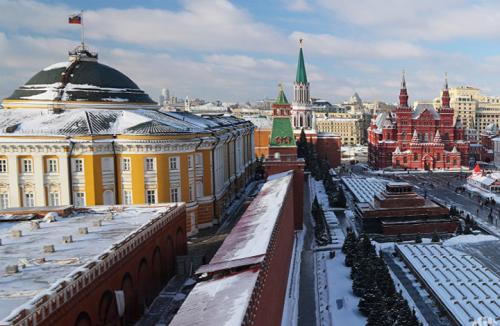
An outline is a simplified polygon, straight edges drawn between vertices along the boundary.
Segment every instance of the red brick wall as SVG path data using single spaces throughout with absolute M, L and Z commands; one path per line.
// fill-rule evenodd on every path
M 404 224 L 387 226 L 383 226 L 383 234 L 386 235 L 411 234 L 418 234 L 416 233 L 425 234 L 431 234 L 435 232 L 440 233 L 454 233 L 457 228 L 457 223 L 454 221 L 435 223 L 426 223 Z
M 149 305 L 165 284 L 175 273 L 175 256 L 187 254 L 186 229 L 186 216 L 185 209 L 181 209 L 172 221 L 152 235 L 152 237 L 124 257 L 103 274 L 94 282 L 76 295 L 62 307 L 53 313 L 39 325 L 53 326 L 58 325 L 64 326 L 71 325 L 131 325 L 141 316 L 145 305 Z M 125 294 L 126 308 L 124 318 L 118 318 L 114 290 L 124 290 Z
M 340 166 L 341 162 L 341 137 L 321 137 L 321 136 L 317 138 L 316 145 L 316 150 L 318 157 L 322 158 L 326 157 L 331 167 L 334 168 Z
M 247 315 L 255 314 L 254 317 L 247 321 L 246 325 L 267 325 L 265 326 L 281 325 L 281 321 L 286 292 L 291 257 L 293 249 L 294 235 L 294 226 L 293 219 L 289 218 L 294 215 L 294 207 L 293 184 L 289 189 L 283 205 L 275 235 L 270 244 L 261 272 L 257 281 L 257 286 L 253 293 L 249 308 L 252 313 Z

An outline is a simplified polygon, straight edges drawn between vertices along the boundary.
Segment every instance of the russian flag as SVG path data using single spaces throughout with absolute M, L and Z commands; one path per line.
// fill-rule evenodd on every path
M 68 18 L 68 23 L 71 24 L 82 24 L 82 18 L 81 14 L 75 14 L 77 15 L 73 15 Z

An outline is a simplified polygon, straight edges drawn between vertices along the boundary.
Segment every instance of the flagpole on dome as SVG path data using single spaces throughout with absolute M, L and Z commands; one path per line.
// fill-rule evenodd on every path
M 85 50 L 84 37 L 84 22 L 83 15 L 83 11 L 82 9 L 80 13 L 81 17 L 81 42 L 83 52 Z

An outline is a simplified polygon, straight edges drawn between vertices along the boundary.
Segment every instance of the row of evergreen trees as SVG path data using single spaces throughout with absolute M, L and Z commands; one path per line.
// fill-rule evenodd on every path
M 317 199 L 316 195 L 312 205 L 311 213 L 314 219 L 315 223 L 314 229 L 315 233 L 316 244 L 319 246 L 325 246 L 331 243 L 331 239 L 330 230 L 326 221 L 323 210 Z
M 368 236 L 364 235 L 359 238 L 350 230 L 349 230 L 341 251 L 345 254 L 345 265 L 351 268 L 352 288 L 355 295 L 361 298 L 358 305 L 359 311 L 368 318 L 367 322 L 367 326 L 390 326 L 394 325 L 403 326 L 417 326 L 421 325 L 416 316 L 414 310 L 411 310 L 406 300 L 402 297 L 401 292 L 397 292 L 387 266 L 383 258 L 383 252 L 378 255 Z

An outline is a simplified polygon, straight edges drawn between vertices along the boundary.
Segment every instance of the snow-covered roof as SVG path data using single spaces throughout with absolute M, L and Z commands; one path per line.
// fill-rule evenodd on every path
M 189 107 L 189 111 L 193 113 L 201 113 L 208 114 L 213 113 L 218 114 L 228 112 L 228 107 L 219 105 L 210 102 L 205 104 L 196 106 L 191 106 Z
M 97 62 L 97 56 L 85 51 L 81 51 L 71 56 L 68 61 L 53 64 L 43 69 L 36 74 L 24 85 L 15 90 L 6 100 L 7 106 L 12 102 L 34 101 L 59 102 L 103 102 L 126 103 L 141 103 L 147 106 L 156 105 L 156 103 L 129 78 L 118 70 Z
M 372 205 L 373 201 L 375 195 L 383 192 L 388 181 L 386 180 L 376 178 L 354 177 L 341 177 L 342 180 L 349 190 L 356 198 L 357 202 L 362 203 L 367 203 Z
M 474 257 L 457 250 L 448 245 L 438 244 L 397 244 L 396 246 L 402 254 L 406 262 L 410 264 L 427 286 L 454 317 L 459 325 L 471 325 L 481 317 L 489 317 L 498 322 L 500 318 L 500 307 L 498 301 L 500 294 L 500 278 L 487 267 Z M 491 246 L 499 246 L 499 240 L 491 242 Z
M 257 128 L 262 129 L 267 129 L 271 130 L 273 121 L 271 117 L 263 116 L 255 116 L 248 115 L 250 116 L 244 116 L 243 119 L 247 120 L 253 123 Z
M 57 217 L 55 222 L 39 222 L 40 229 L 31 229 L 31 222 L 0 222 L 0 238 L 2 242 L 0 249 L 0 320 L 7 319 L 10 313 L 13 317 L 23 308 L 31 308 L 30 302 L 38 301 L 43 295 L 50 295 L 57 288 L 59 283 L 64 280 L 72 281 L 72 276 L 88 270 L 87 265 L 91 262 L 99 260 L 99 257 L 113 249 L 114 245 L 125 243 L 132 238 L 134 233 L 144 225 L 158 218 L 162 218 L 163 214 L 176 207 L 178 204 L 166 204 L 161 206 L 143 207 L 124 207 L 122 211 L 114 210 L 110 219 L 110 207 L 104 206 L 81 212 L 75 212 L 64 218 Z M 18 265 L 19 273 L 6 274 L 6 266 Z M 43 253 L 46 245 L 54 245 L 55 253 Z M 63 236 L 72 236 L 73 243 L 63 243 Z M 22 232 L 22 237 L 13 237 L 14 229 Z M 88 228 L 88 234 L 80 234 L 79 229 L 84 227 Z M 94 226 L 95 222 L 101 220 L 102 226 Z
M 412 114 L 412 118 L 415 119 L 419 118 L 421 114 L 425 111 L 429 111 L 433 118 L 433 119 L 437 120 L 441 119 L 439 114 L 434 107 L 433 104 L 423 103 L 418 103 L 416 107 L 414 109 Z
M 253 270 L 249 270 L 240 273 L 220 278 L 198 283 L 193 289 L 188 296 L 170 324 L 172 326 L 189 326 L 193 325 L 220 326 L 233 326 L 242 325 L 258 276 L 260 272 Z
M 377 130 L 381 131 L 384 128 L 390 128 L 394 126 L 394 121 L 392 112 L 385 112 L 385 111 L 376 116 L 375 125 L 377 126 Z
M 479 173 L 474 173 L 472 174 L 468 177 L 468 181 L 473 181 L 477 183 L 479 183 L 483 185 L 489 186 L 495 183 L 496 182 L 500 182 L 500 174 L 499 172 L 495 172 L 485 175 L 483 175 Z
M 64 110 L 59 113 L 53 113 L 47 110 L 27 109 L 9 109 L 0 111 L 0 136 L 22 136 L 53 135 L 67 136 L 84 135 L 113 135 L 118 134 L 149 135 L 153 134 L 160 135 L 176 133 L 196 133 L 245 122 L 241 119 L 220 119 L 200 117 L 187 112 L 165 112 L 154 110 L 116 110 L 96 109 Z
M 264 184 L 259 194 L 252 202 L 212 259 L 209 264 L 217 264 L 254 257 L 260 256 L 264 257 L 267 251 L 274 230 L 278 222 L 285 198 L 290 186 L 293 175 L 291 171 L 274 175 L 269 177 L 268 181 Z

